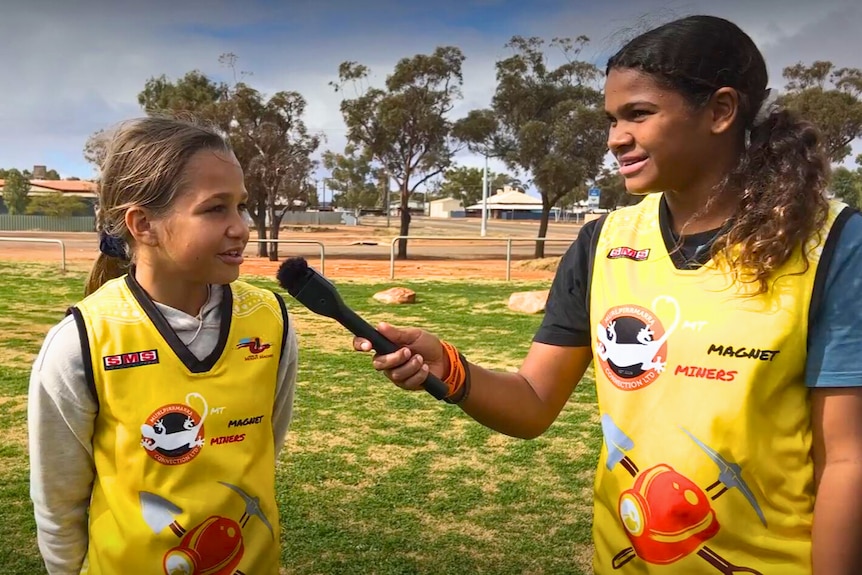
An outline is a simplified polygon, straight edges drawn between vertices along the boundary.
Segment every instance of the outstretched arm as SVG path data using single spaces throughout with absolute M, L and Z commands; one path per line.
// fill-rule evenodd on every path
M 556 418 L 585 372 L 592 358 L 590 347 L 563 347 L 534 342 L 518 373 L 493 371 L 472 364 L 468 366 L 471 381 L 470 392 L 460 405 L 465 412 L 482 424 L 507 435 L 524 438 L 533 438 L 544 432 Z M 403 348 L 390 354 L 375 356 L 373 365 L 401 388 L 412 390 L 419 389 L 430 371 L 443 380 L 449 372 L 450 365 L 439 339 L 428 332 L 415 328 L 398 328 L 382 322 L 377 328 L 383 335 Z M 367 340 L 354 338 L 354 348 L 361 351 L 368 351 L 372 348 Z
M 516 374 L 494 372 L 475 365 L 469 366 L 472 383 L 470 394 L 461 406 L 464 411 L 476 420 L 486 426 L 508 435 L 529 439 L 541 435 L 556 419 L 592 360 L 591 349 L 587 347 L 558 347 L 534 342 L 520 370 Z

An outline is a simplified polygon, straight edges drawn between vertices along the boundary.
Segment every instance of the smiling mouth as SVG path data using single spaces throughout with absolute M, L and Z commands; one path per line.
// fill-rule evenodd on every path
M 622 166 L 627 166 L 640 163 L 647 159 L 647 156 L 642 156 L 638 157 L 632 157 L 624 159 L 620 159 L 619 163 Z
M 220 253 L 219 255 L 231 257 L 238 257 L 242 255 L 242 251 L 240 250 L 230 250 L 232 251 L 228 251 Z
M 620 166 L 619 170 L 622 175 L 631 175 L 639 171 L 646 163 L 648 159 L 648 155 L 636 158 L 631 158 L 619 161 Z

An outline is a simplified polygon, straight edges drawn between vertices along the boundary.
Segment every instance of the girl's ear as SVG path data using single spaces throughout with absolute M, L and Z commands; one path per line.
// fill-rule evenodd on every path
M 708 104 L 708 108 L 710 112 L 711 132 L 716 135 L 724 133 L 731 129 L 739 114 L 739 94 L 734 88 L 724 87 L 717 90 L 712 95 Z
M 146 245 L 154 248 L 160 244 L 149 212 L 144 208 L 133 206 L 126 211 L 125 216 L 125 222 L 128 229 L 136 244 L 141 245 Z

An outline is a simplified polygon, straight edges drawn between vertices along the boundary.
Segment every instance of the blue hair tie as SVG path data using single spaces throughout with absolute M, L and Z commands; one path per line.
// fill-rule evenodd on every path
M 99 248 L 100 252 L 108 256 L 126 261 L 129 261 L 126 241 L 121 237 L 108 233 L 102 229 L 99 234 Z

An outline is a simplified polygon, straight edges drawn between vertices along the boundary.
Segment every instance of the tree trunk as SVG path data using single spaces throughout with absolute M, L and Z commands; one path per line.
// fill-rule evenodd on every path
M 274 240 L 278 239 L 281 217 L 276 216 L 274 206 L 268 206 L 267 211 L 270 223 L 270 239 Z M 268 256 L 270 261 L 278 261 L 278 244 L 274 242 L 268 244 Z
M 551 206 L 543 202 L 542 212 L 537 237 L 544 238 L 546 237 L 548 227 L 550 210 Z M 545 241 L 536 241 L 534 258 L 538 259 L 544 257 Z
M 259 239 L 263 240 L 267 239 L 267 229 L 265 223 L 265 214 L 255 219 L 255 227 L 257 231 L 257 235 Z M 258 242 L 257 245 L 257 253 L 258 257 L 265 257 L 267 252 L 266 247 L 266 243 Z
M 270 236 L 272 239 L 277 240 L 279 236 L 280 227 L 288 208 L 284 208 L 279 212 L 274 214 L 274 217 L 272 229 Z M 272 249 L 269 256 L 271 261 L 278 261 L 278 243 L 271 243 Z
M 411 219 L 411 216 L 409 208 L 409 195 L 407 189 L 407 178 L 402 186 L 401 194 L 400 225 L 399 236 L 407 236 L 409 233 L 409 227 Z M 398 259 L 407 259 L 407 239 L 402 239 L 398 241 Z
M 264 200 L 258 202 L 256 213 L 253 216 L 255 227 L 257 231 L 258 238 L 262 240 L 267 239 L 266 216 L 266 208 Z M 257 247 L 257 253 L 258 257 L 267 257 L 267 244 L 265 243 L 258 242 Z

